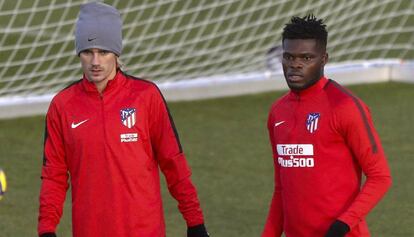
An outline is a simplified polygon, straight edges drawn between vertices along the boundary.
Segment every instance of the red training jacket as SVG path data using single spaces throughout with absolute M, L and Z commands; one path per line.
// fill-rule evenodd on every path
M 275 171 L 275 188 L 269 213 L 262 237 L 280 237 L 283 231 L 286 237 L 324 237 L 330 226 L 337 218 L 350 226 L 351 230 L 346 236 L 351 237 L 365 237 L 370 236 L 365 220 L 365 216 L 378 202 L 388 189 L 391 183 L 390 171 L 378 136 L 375 130 L 367 107 L 364 103 L 334 81 L 322 77 L 316 84 L 302 91 L 291 91 L 273 104 L 268 119 L 268 129 L 273 151 Z M 361 172 L 365 174 L 366 180 L 361 189 Z
M 101 97 L 93 83 L 84 78 L 58 93 L 51 102 L 46 119 L 46 128 L 44 150 L 44 163 L 42 167 L 38 234 L 55 231 L 61 217 L 66 192 L 69 186 L 68 177 L 72 191 L 72 211 L 73 237 L 95 237 L 110 236 L 165 237 L 165 229 L 160 188 L 159 166 L 165 175 L 170 193 L 179 202 L 178 207 L 189 227 L 204 223 L 196 191 L 190 179 L 191 172 L 184 155 L 173 122 L 161 93 L 153 83 L 126 75 L 119 70 L 115 78 L 109 81 Z

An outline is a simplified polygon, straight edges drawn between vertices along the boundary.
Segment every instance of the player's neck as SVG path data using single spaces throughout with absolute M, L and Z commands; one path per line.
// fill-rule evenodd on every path
M 107 86 L 109 82 L 115 78 L 117 74 L 117 70 L 114 70 L 108 77 L 103 80 L 99 81 L 95 81 L 94 83 L 96 87 L 96 88 L 100 95 L 102 95 Z

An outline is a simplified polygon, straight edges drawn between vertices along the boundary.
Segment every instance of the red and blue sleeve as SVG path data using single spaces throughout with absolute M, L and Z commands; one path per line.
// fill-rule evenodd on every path
M 63 207 L 68 187 L 68 172 L 65 160 L 63 140 L 62 135 L 62 128 L 56 104 L 52 101 L 47 114 L 46 119 L 44 145 L 44 151 L 43 164 L 41 174 L 41 187 L 39 201 L 40 203 L 38 221 L 38 235 L 49 232 L 55 232 L 57 226 L 63 213 Z
M 150 112 L 151 120 L 149 121 L 150 125 L 150 131 L 151 141 L 155 156 L 166 179 L 169 191 L 174 198 L 178 201 L 178 207 L 189 227 L 199 225 L 204 223 L 204 220 L 196 189 L 191 180 L 191 171 L 184 154 L 182 148 L 173 120 L 166 103 L 160 91 L 156 88 L 152 94 L 152 99 Z
M 282 201 L 282 197 L 281 193 L 282 189 L 279 172 L 279 165 L 274 161 L 274 192 L 272 198 L 270 207 L 265 226 L 261 236 L 264 237 L 272 237 L 281 236 L 283 229 L 283 216 Z M 277 161 L 276 145 L 274 141 L 274 121 L 272 118 L 272 110 L 269 115 L 267 126 L 269 134 L 270 141 L 274 158 L 273 160 Z
M 391 177 L 389 167 L 378 135 L 375 129 L 367 106 L 362 101 L 355 97 L 352 97 L 352 101 L 348 101 L 343 107 L 338 109 L 336 113 L 338 118 L 343 136 L 347 144 L 361 168 L 366 177 L 366 180 L 360 192 L 346 211 L 340 215 L 338 219 L 348 224 L 351 228 L 355 226 L 369 213 L 385 194 L 391 185 Z

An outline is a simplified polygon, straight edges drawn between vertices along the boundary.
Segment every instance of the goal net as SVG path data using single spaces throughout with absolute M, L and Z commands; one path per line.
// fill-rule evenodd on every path
M 128 73 L 150 79 L 167 89 L 176 84 L 183 88 L 201 78 L 201 84 L 208 84 L 217 81 L 226 82 L 234 78 L 251 78 L 252 73 L 262 73 L 269 69 L 266 54 L 272 49 L 277 48 L 281 41 L 281 31 L 285 23 L 294 15 L 302 16 L 312 13 L 326 21 L 329 33 L 328 50 L 330 54 L 330 62 L 336 63 L 374 59 L 390 59 L 409 60 L 414 58 L 414 1 L 385 0 L 381 1 L 361 0 L 326 1 L 306 0 L 291 1 L 285 0 L 139 0 L 135 1 L 108 0 L 104 2 L 117 8 L 121 13 L 124 23 L 123 27 L 124 49 L 121 58 L 125 65 Z M 12 104 L 21 98 L 26 104 L 44 98 L 49 101 L 51 95 L 82 76 L 79 60 L 74 51 L 74 27 L 80 5 L 87 1 L 49 0 L 37 0 L 29 1 L 0 1 L 0 104 Z

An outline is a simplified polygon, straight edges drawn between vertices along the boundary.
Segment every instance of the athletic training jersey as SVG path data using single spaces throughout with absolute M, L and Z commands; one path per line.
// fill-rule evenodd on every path
M 360 100 L 335 82 L 322 77 L 316 84 L 302 91 L 291 91 L 272 105 L 268 120 L 268 130 L 273 151 L 275 171 L 275 188 L 269 213 L 262 237 L 280 237 L 283 231 L 286 237 L 324 237 L 331 225 L 337 218 L 349 225 L 351 229 L 346 237 L 363 237 L 370 236 L 364 217 L 378 202 L 388 189 L 391 183 L 390 171 L 378 136 L 374 128 L 367 106 Z M 361 188 L 361 171 L 366 175 L 366 181 Z
M 73 237 L 98 237 L 107 236 L 130 237 L 165 237 L 165 228 L 160 188 L 159 166 L 166 178 L 169 191 L 178 202 L 178 207 L 189 227 L 203 224 L 203 217 L 195 188 L 190 179 L 191 172 L 183 153 L 175 127 L 164 100 L 156 85 L 150 82 L 132 77 L 118 71 L 114 79 L 109 81 L 101 97 L 93 83 L 84 78 L 58 93 L 51 102 L 46 119 L 46 127 L 39 212 L 38 233 L 54 232 L 62 214 L 63 205 L 68 187 L 68 176 L 72 192 L 72 211 Z

